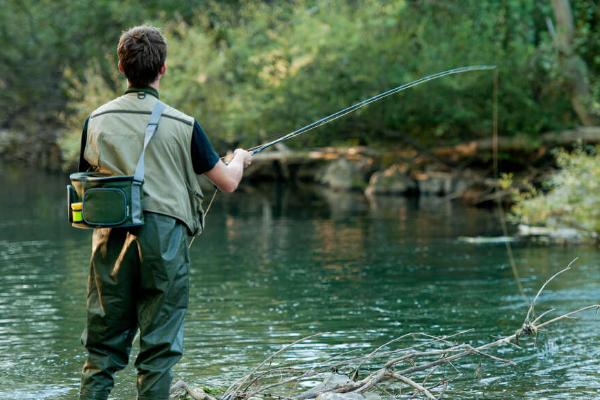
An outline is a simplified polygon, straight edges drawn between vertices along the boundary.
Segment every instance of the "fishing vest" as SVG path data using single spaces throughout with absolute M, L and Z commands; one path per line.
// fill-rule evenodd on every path
M 167 105 L 162 115 L 156 132 L 146 149 L 145 158 L 145 174 L 143 188 L 144 193 L 142 206 L 143 210 L 173 217 L 183 222 L 192 234 L 197 234 L 202 231 L 204 223 L 204 213 L 202 207 L 203 194 L 198 180 L 199 176 L 194 172 L 191 153 L 191 145 L 194 119 Z M 84 154 L 85 160 L 93 166 L 95 171 L 111 175 L 133 175 L 137 162 L 142 150 L 146 126 L 153 107 L 157 100 L 154 96 L 139 92 L 132 92 L 117 98 L 101 106 L 90 115 L 88 123 L 87 138 Z

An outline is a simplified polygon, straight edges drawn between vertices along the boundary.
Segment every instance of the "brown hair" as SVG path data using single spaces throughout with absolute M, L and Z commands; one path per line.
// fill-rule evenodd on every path
M 167 47 L 166 40 L 157 28 L 150 26 L 136 26 L 124 32 L 120 38 L 117 49 L 119 61 L 122 67 L 124 73 L 130 84 L 135 87 L 144 87 L 155 81 L 159 74 L 160 68 L 164 65 L 167 53 Z

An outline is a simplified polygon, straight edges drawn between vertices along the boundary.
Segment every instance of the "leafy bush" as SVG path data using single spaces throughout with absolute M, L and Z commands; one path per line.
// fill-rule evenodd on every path
M 594 151 L 588 152 L 580 149 L 572 153 L 562 151 L 558 153 L 557 159 L 560 170 L 550 177 L 542 191 L 533 190 L 529 193 L 517 198 L 517 202 L 513 209 L 513 213 L 516 220 L 528 225 L 545 226 L 551 228 L 574 228 L 590 235 L 600 234 L 600 155 L 597 147 Z

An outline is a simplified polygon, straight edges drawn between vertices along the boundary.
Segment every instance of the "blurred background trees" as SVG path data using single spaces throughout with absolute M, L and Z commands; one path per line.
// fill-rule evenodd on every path
M 366 0 L 297 1 L 289 2 L 243 1 L 132 1 L 0 0 L 0 130 L 15 132 L 15 136 L 46 144 L 59 142 L 65 159 L 75 158 L 82 122 L 91 110 L 124 90 L 125 83 L 116 72 L 116 44 L 121 31 L 136 24 L 149 23 L 161 27 L 169 42 L 168 72 L 162 83 L 161 97 L 197 118 L 204 126 L 220 151 L 238 144 L 249 146 L 286 132 L 370 95 L 434 72 L 469 64 L 498 64 L 500 87 L 500 133 L 506 136 L 523 134 L 534 139 L 542 132 L 560 130 L 597 121 L 600 93 L 600 8 L 597 0 L 506 0 L 502 1 Z M 436 81 L 370 107 L 313 134 L 289 143 L 293 146 L 365 144 L 373 147 L 395 145 L 406 134 L 421 145 L 448 144 L 490 136 L 492 73 L 472 73 Z M 584 71 L 585 89 L 573 85 L 573 72 Z M 573 19 L 564 19 L 564 5 L 568 6 Z M 577 109 L 583 103 L 589 120 Z M 586 98 L 578 103 L 572 99 L 583 94 Z

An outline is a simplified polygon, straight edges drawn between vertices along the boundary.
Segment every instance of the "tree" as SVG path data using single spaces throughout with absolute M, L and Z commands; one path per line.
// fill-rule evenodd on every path
M 574 43 L 575 35 L 575 28 L 572 8 L 569 0 L 552 0 L 552 5 L 556 21 L 556 32 L 554 36 L 554 43 L 558 52 L 558 56 L 566 86 L 570 96 L 572 106 L 579 119 L 584 126 L 590 126 L 600 123 L 600 119 L 591 112 L 592 106 L 592 94 L 590 86 L 588 70 L 586 63 L 576 52 Z

